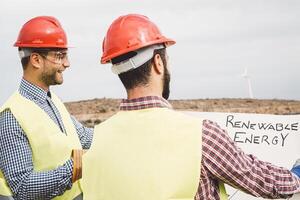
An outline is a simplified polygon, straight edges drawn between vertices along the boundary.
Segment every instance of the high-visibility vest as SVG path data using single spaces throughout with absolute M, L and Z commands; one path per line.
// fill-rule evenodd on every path
M 83 175 L 81 184 L 83 189 L 84 199 L 89 200 L 174 200 L 192 200 L 196 194 L 200 178 L 202 147 L 202 121 L 196 118 L 165 108 L 151 108 L 147 109 L 132 111 L 121 111 L 106 121 L 95 127 L 95 132 L 93 142 L 91 148 L 83 157 Z
M 55 94 L 52 93 L 52 100 L 60 113 L 66 132 L 66 134 L 62 132 L 52 119 L 48 116 L 46 112 L 33 102 L 24 97 L 17 92 L 15 92 L 7 101 L 0 110 L 2 112 L 7 109 L 10 110 L 25 133 L 27 137 L 32 151 L 32 155 L 34 170 L 36 172 L 46 171 L 55 169 L 59 166 L 63 165 L 71 156 L 72 149 L 81 149 L 82 147 L 77 134 L 76 130 L 69 114 L 63 103 L 58 98 Z M 73 183 L 72 189 L 66 191 L 63 195 L 59 196 L 53 199 L 66 200 L 70 200 L 82 193 L 79 182 L 79 181 Z M 3 175 L 0 170 L 0 195 L 7 196 L 12 196 L 12 192 L 8 186 Z

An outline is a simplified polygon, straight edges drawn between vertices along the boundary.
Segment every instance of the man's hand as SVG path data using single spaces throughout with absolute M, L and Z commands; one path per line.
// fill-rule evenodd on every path
M 76 182 L 78 180 L 82 177 L 82 155 L 87 151 L 85 150 L 77 149 L 73 149 L 72 151 L 72 155 L 71 155 L 73 162 L 73 168 L 72 183 Z

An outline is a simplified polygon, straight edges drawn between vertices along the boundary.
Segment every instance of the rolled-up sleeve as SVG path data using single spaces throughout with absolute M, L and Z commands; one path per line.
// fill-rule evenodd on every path
M 276 166 L 270 163 L 262 161 L 253 155 L 245 154 L 234 142 L 229 136 L 226 131 L 214 122 L 206 120 L 203 122 L 202 139 L 203 139 L 202 150 L 203 155 L 202 160 L 202 167 L 201 172 L 204 180 L 200 184 L 200 192 L 205 194 L 214 196 L 218 189 L 218 179 L 230 185 L 254 196 L 268 198 L 287 198 L 300 190 L 300 180 L 289 171 L 291 170 Z M 211 187 L 207 184 L 211 180 Z

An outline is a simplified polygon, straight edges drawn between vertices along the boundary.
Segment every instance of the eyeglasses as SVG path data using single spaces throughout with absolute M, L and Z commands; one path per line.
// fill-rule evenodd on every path
M 65 50 L 65 52 L 59 51 L 49 51 L 46 55 L 41 53 L 40 54 L 43 58 L 55 64 L 62 64 L 66 62 L 67 60 L 68 62 L 68 54 Z M 48 57 L 49 56 L 53 59 L 49 59 Z

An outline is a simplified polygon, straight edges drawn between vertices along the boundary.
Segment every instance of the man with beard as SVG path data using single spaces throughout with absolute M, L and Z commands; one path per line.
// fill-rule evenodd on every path
M 300 190 L 299 167 L 295 166 L 292 173 L 287 169 L 281 168 L 259 160 L 251 155 L 247 155 L 240 150 L 229 137 L 225 130 L 221 129 L 216 123 L 206 120 L 202 120 L 174 111 L 168 101 L 170 76 L 166 48 L 176 42 L 162 35 L 157 26 L 146 17 L 134 14 L 130 14 L 117 18 L 109 28 L 103 42 L 103 54 L 101 60 L 103 64 L 112 62 L 112 71 L 117 74 L 125 87 L 127 92 L 127 99 L 122 100 L 119 112 L 101 124 L 95 127 L 95 137 L 91 148 L 83 157 L 83 171 L 82 186 L 84 193 L 84 198 L 88 200 L 114 200 L 118 199 L 135 200 L 171 200 L 180 199 L 223 200 L 228 198 L 224 188 L 224 182 L 255 196 L 259 196 L 267 198 L 286 198 Z
M 81 160 L 83 149 L 88 149 L 91 145 L 93 134 L 93 129 L 86 128 L 70 115 L 62 102 L 50 89 L 50 85 L 59 85 L 63 83 L 63 73 L 70 65 L 68 58 L 68 47 L 66 35 L 58 20 L 53 17 L 47 16 L 41 16 L 32 19 L 25 23 L 21 29 L 17 40 L 14 46 L 18 47 L 20 57 L 23 69 L 23 77 L 18 91 L 13 94 L 0 109 L 0 199 L 54 199 L 82 199 L 82 192 L 78 181 L 81 177 Z

